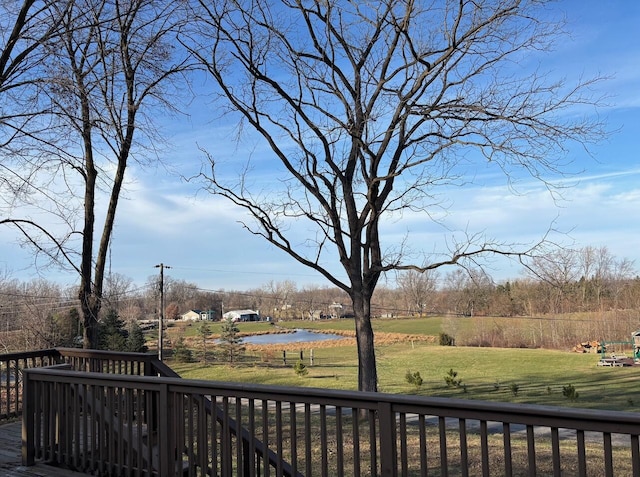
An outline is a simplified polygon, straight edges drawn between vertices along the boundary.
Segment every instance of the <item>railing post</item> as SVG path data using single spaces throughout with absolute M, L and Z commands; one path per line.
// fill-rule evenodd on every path
M 30 377 L 31 374 L 26 368 L 23 372 L 23 388 L 24 396 L 23 403 L 22 426 L 22 447 L 21 451 L 22 459 L 22 465 L 27 466 L 32 466 L 35 462 L 34 427 L 35 405 L 36 398 L 35 395 L 35 385 Z
M 170 470 L 170 464 L 175 460 L 171 458 L 174 453 L 174 449 L 172 449 L 172 441 L 173 443 L 172 433 L 176 432 L 175 425 L 173 425 L 174 415 L 173 408 L 170 404 L 169 393 L 167 384 L 160 384 L 158 391 L 158 407 L 167 412 L 157 416 L 157 425 L 158 432 L 157 437 L 159 456 L 159 475 L 171 475 Z
M 395 414 L 393 411 L 392 404 L 388 402 L 379 402 L 378 407 L 379 435 L 380 449 L 380 475 L 383 477 L 397 477 L 397 470 L 396 465 L 397 457 L 396 434 L 396 423 Z M 373 468 L 371 473 L 375 475 Z

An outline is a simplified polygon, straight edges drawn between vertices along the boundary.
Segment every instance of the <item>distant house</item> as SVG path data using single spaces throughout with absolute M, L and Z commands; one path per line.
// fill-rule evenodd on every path
M 354 315 L 352 307 L 348 305 L 346 306 L 336 302 L 334 302 L 328 306 L 329 312 L 329 318 L 352 318 L 356 315 Z
M 343 312 L 343 308 L 342 304 L 334 302 L 328 306 L 329 313 L 329 317 L 332 318 L 336 318 L 340 317 Z
M 312 310 L 308 311 L 308 318 L 313 321 L 314 320 L 324 319 L 324 314 L 322 310 Z
M 190 310 L 180 315 L 180 319 L 184 321 L 195 321 L 206 320 L 211 321 L 215 320 L 216 314 L 216 310 Z
M 204 310 L 200 311 L 201 320 L 215 321 L 217 316 L 218 316 L 216 311 L 214 310 Z
M 236 322 L 262 321 L 260 317 L 259 312 L 252 310 L 246 309 L 244 310 L 234 310 L 224 313 L 223 319 L 231 319 L 231 321 Z
M 195 310 L 190 310 L 180 315 L 180 319 L 186 321 L 195 321 L 200 319 L 200 316 L 199 311 Z

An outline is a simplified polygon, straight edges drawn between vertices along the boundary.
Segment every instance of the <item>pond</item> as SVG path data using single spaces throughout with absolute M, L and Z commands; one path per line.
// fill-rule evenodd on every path
M 298 329 L 291 333 L 278 333 L 249 336 L 243 338 L 243 343 L 250 344 L 283 344 L 301 342 L 309 342 L 344 339 L 344 337 L 339 335 L 313 332 L 306 330 Z

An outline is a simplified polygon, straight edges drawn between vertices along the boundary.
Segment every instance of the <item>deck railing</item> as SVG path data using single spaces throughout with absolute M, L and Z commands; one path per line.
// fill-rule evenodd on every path
M 133 376 L 147 376 L 181 378 L 169 366 L 158 360 L 155 354 L 130 353 L 95 350 L 86 350 L 74 348 L 58 348 L 45 350 L 0 355 L 0 371 L 5 370 L 6 375 L 15 377 L 4 382 L 0 398 L 0 408 L 7 412 L 0 414 L 0 422 L 12 419 L 23 414 L 24 372 L 29 369 L 42 367 L 79 371 L 87 373 L 102 373 Z M 294 477 L 289 464 L 283 462 L 270 450 L 231 419 L 224 417 L 227 431 L 243 445 L 245 449 L 251 449 L 254 455 L 272 467 L 281 466 L 285 477 Z M 149 401 L 138 415 L 144 415 L 144 430 L 147 435 L 157 434 L 160 420 L 164 419 L 162 410 L 157 402 Z M 203 410 L 209 417 L 220 422 L 223 418 L 221 410 L 206 400 Z M 101 419 L 103 424 L 113 417 L 107 408 L 100 410 L 101 414 L 93 417 Z
M 467 476 L 471 475 L 640 476 L 640 414 L 499 403 L 289 387 L 279 387 L 187 380 L 174 378 L 78 372 L 54 368 L 43 368 L 24 371 L 26 393 L 23 435 L 25 465 L 44 459 L 93 475 L 268 476 L 272 475 L 339 476 Z M 265 463 L 264 451 L 273 457 Z M 256 450 L 256 442 L 263 446 L 262 453 Z M 233 431 L 242 428 L 244 434 Z
M 55 349 L 42 350 L 16 353 L 12 353 L 0 355 L 0 422 L 6 421 L 20 416 L 22 412 L 22 373 L 23 369 L 35 367 L 49 366 L 59 363 L 60 355 Z
M 71 364 L 73 370 L 83 371 L 139 375 L 161 375 L 177 377 L 175 373 L 165 365 L 157 360 L 154 354 L 128 353 L 94 350 L 86 350 L 74 348 L 53 348 L 49 349 L 5 354 L 0 355 L 0 423 L 4 421 L 17 418 L 22 414 L 23 373 L 25 369 L 44 367 L 65 363 Z

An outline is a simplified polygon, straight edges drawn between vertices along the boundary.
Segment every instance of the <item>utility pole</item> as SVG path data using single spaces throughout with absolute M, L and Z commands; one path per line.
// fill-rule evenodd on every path
M 164 330 L 164 269 L 170 267 L 161 263 L 153 268 L 160 268 L 159 292 L 160 290 L 160 304 L 158 328 L 158 358 L 161 362 L 163 359 L 163 352 Z

